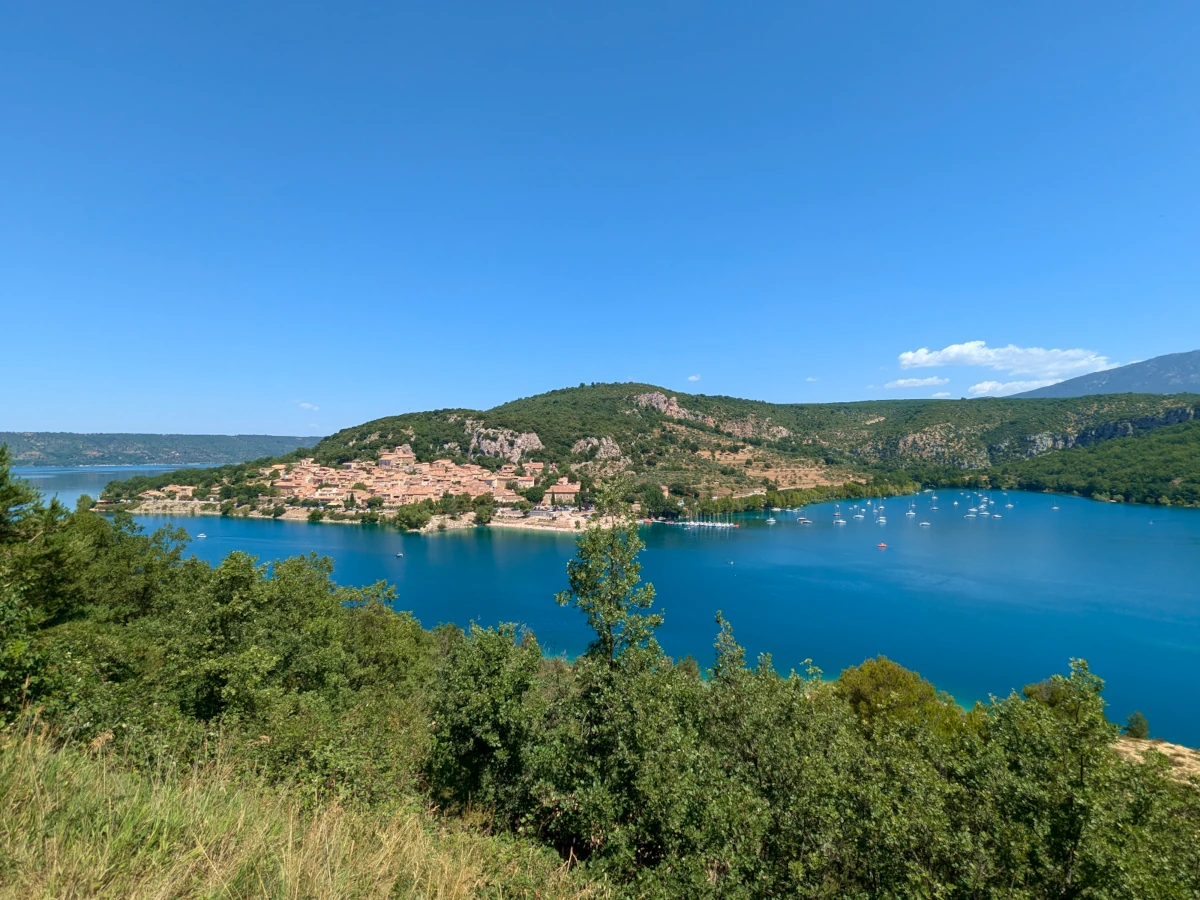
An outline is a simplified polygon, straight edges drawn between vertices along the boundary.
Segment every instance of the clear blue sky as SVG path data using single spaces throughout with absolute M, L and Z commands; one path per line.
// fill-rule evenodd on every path
M 0 6 L 0 429 L 321 434 L 380 415 L 445 406 L 482 407 L 581 381 L 647 381 L 673 389 L 792 402 L 995 393 L 1200 344 L 1200 3 L 913 3 L 124 3 L 8 2 Z

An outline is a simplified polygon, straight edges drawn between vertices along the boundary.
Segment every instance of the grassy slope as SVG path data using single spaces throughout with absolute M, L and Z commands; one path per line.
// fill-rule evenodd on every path
M 112 897 L 117 898 L 248 896 L 330 898 L 423 898 L 514 897 L 579 898 L 605 895 L 576 882 L 551 851 L 510 838 L 489 837 L 444 825 L 416 805 L 390 810 L 354 811 L 329 802 L 314 807 L 298 794 L 240 782 L 220 762 L 189 771 L 147 774 L 121 766 L 120 756 L 94 741 L 91 750 L 56 746 L 42 729 L 35 727 L 0 734 L 0 898 Z

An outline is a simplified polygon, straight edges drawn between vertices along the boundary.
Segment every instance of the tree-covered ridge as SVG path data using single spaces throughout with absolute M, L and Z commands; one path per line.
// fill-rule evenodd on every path
M 312 446 L 321 439 L 314 437 L 255 435 L 125 434 L 96 434 L 33 432 L 0 432 L 0 444 L 8 444 L 16 465 L 28 466 L 141 465 L 227 465 L 264 457 L 278 456 L 299 448 Z
M 458 466 L 469 462 L 495 470 L 505 463 L 536 461 L 554 464 L 558 471 L 589 484 L 622 475 L 649 486 L 666 485 L 676 498 L 708 499 L 765 490 L 813 489 L 862 482 L 888 493 L 917 482 L 934 485 L 984 479 L 1010 463 L 1078 446 L 1094 446 L 1115 438 L 1142 435 L 1195 418 L 1200 396 L 1129 394 L 1062 399 L 905 400 L 823 404 L 777 404 L 726 397 L 673 393 L 647 384 L 593 384 L 549 392 L 482 411 L 449 409 L 387 417 L 342 430 L 321 441 L 311 453 L 320 464 L 333 467 L 356 460 L 372 460 L 400 445 L 408 445 L 421 463 L 448 458 Z M 243 487 L 259 478 L 251 466 L 114 485 L 108 496 L 133 497 L 138 491 L 173 483 Z
M 1000 472 L 1002 483 L 1028 490 L 1045 490 L 1076 493 L 1099 500 L 1200 506 L 1200 421 L 1195 420 L 1188 423 L 1162 428 L 1142 436 L 1115 439 L 1084 448 L 1076 448 L 1007 465 Z
M 629 452 L 658 452 L 666 443 L 660 429 L 664 424 L 789 452 L 869 462 L 895 457 L 931 460 L 967 468 L 979 468 L 1010 458 L 1018 458 L 1058 445 L 1104 439 L 1107 425 L 1136 432 L 1168 424 L 1174 416 L 1193 417 L 1200 395 L 1122 395 L 1034 401 L 990 398 L 958 401 L 906 400 L 818 404 L 778 404 L 727 397 L 685 394 L 643 384 L 596 384 L 558 390 L 510 402 L 486 411 L 451 410 L 387 417 L 335 433 L 316 446 L 318 457 L 353 458 L 379 450 L 406 435 L 417 455 L 468 448 L 467 430 L 490 429 L 537 434 L 547 456 L 564 461 L 582 454 L 574 448 L 581 439 L 609 437 Z M 641 399 L 655 394 L 675 401 L 683 414 L 670 414 Z
M 329 561 L 305 556 L 267 565 L 237 552 L 215 567 L 186 554 L 186 534 L 169 528 L 147 535 L 129 520 L 41 506 L 0 457 L 0 720 L 0 775 L 9 786 L 31 784 L 19 771 L 31 710 L 53 729 L 75 784 L 93 792 L 107 788 L 69 760 L 100 759 L 112 773 L 109 790 L 129 793 L 127 773 L 205 772 L 218 761 L 230 791 L 302 795 L 314 821 L 335 804 L 358 812 L 346 822 L 364 833 L 338 836 L 339 853 L 374 853 L 390 813 L 436 807 L 461 829 L 480 822 L 520 848 L 479 892 L 486 896 L 566 896 L 547 884 L 543 854 L 554 853 L 572 868 L 571 883 L 623 897 L 759 897 L 1192 898 L 1200 891 L 1200 786 L 1170 779 L 1166 760 L 1151 752 L 1142 764 L 1123 761 L 1114 750 L 1117 729 L 1104 718 L 1103 682 L 1078 659 L 1065 674 L 965 712 L 919 676 L 884 658 L 870 660 L 826 682 L 817 669 L 781 674 L 767 656 L 748 666 L 730 623 L 717 616 L 714 666 L 702 677 L 695 660 L 666 658 L 655 638 L 674 603 L 638 580 L 638 530 L 613 497 L 600 498 L 614 524 L 594 523 L 582 537 L 559 602 L 587 616 L 596 640 L 575 662 L 543 657 L 535 636 L 517 626 L 425 629 L 397 606 L 395 591 L 383 583 L 359 591 L 334 584 Z M 0 827 L 0 852 L 27 865 L 0 867 L 0 889 L 38 869 L 54 844 L 59 811 L 49 808 L 31 835 Z M 131 844 L 113 820 L 113 803 L 73 801 L 77 854 Z M 165 827 L 138 858 L 143 866 L 177 866 L 176 855 L 214 846 L 210 829 L 198 829 L 190 846 Z M 230 873 L 232 885 L 274 884 L 284 869 L 268 858 Z M 242 821 L 211 799 L 191 816 L 186 797 L 173 807 L 173 822 L 220 815 L 232 831 Z M 395 878 L 365 896 L 428 896 L 422 884 Z M 52 777 L 24 793 L 31 803 L 54 789 Z M 251 823 L 271 815 L 269 799 L 248 809 Z M 122 867 L 96 871 L 99 894 Z

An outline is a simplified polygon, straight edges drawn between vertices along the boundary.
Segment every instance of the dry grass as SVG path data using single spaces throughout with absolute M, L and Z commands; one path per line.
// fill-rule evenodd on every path
M 1200 778 L 1200 751 L 1159 740 L 1140 739 L 1128 737 L 1122 737 L 1117 740 L 1116 750 L 1124 758 L 1132 762 L 1141 763 L 1146 752 L 1153 751 L 1163 754 L 1171 763 L 1171 776 L 1180 781 L 1187 782 L 1193 778 Z
M 349 898 L 395 897 L 446 900 L 481 896 L 500 897 L 584 898 L 601 895 L 578 881 L 540 847 L 448 827 L 418 807 L 385 813 L 363 813 L 332 804 L 307 805 L 288 793 L 240 783 L 219 763 L 184 773 L 141 774 L 127 769 L 101 746 L 84 749 L 56 747 L 45 730 L 34 727 L 0 736 L 0 898 L 176 898 L 209 897 Z

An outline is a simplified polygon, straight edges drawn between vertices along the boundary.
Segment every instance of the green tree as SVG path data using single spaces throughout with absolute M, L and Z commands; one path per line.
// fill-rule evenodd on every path
M 532 731 L 544 705 L 536 690 L 542 652 L 530 633 L 519 633 L 515 625 L 505 624 L 496 629 L 483 629 L 472 623 L 469 636 L 455 641 L 439 673 L 430 708 L 436 731 L 428 766 L 429 777 L 442 799 L 461 805 L 471 804 L 500 811 L 509 816 L 517 813 L 523 786 L 526 753 L 530 752 Z
M 1144 739 L 1148 738 L 1150 733 L 1148 721 L 1141 711 L 1135 711 L 1128 716 L 1126 725 L 1124 726 L 1123 730 L 1126 735 L 1133 738 Z
M 605 526 L 597 517 L 578 538 L 576 556 L 567 565 L 569 589 L 555 595 L 559 606 L 573 605 L 584 613 L 596 637 L 589 647 L 589 653 L 612 663 L 628 648 L 643 647 L 659 652 L 654 633 L 663 620 L 662 614 L 643 614 L 653 604 L 655 592 L 652 584 L 640 584 L 641 566 L 636 557 L 644 545 L 639 536 L 636 521 L 627 510 L 615 514 L 611 525 Z
M 495 501 L 492 494 L 488 493 L 477 496 L 472 502 L 475 515 L 475 520 L 477 524 L 484 525 L 490 523 L 495 513 Z
M 11 457 L 7 444 L 0 444 L 0 545 L 11 544 L 23 530 L 23 526 L 35 512 L 38 505 L 39 496 L 36 490 L 23 480 L 12 476 L 11 469 Z

